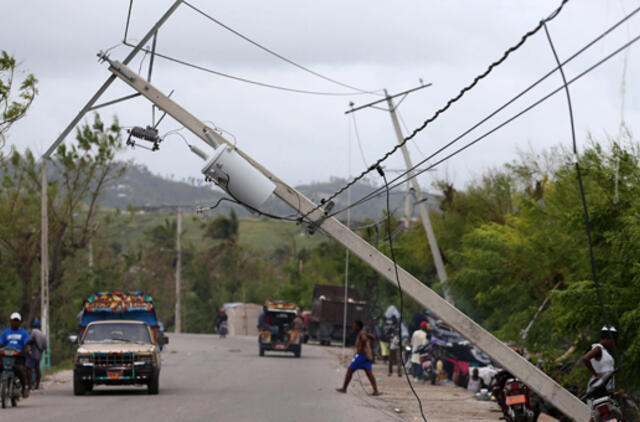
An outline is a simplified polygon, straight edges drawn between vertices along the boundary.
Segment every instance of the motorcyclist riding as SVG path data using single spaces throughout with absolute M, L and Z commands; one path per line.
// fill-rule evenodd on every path
M 228 317 L 224 309 L 225 308 L 220 308 L 219 312 L 216 318 L 216 328 L 217 332 L 220 332 L 220 325 L 228 320 Z
M 19 313 L 15 312 L 10 315 L 10 328 L 5 329 L 0 335 L 0 348 L 9 347 L 13 348 L 20 352 L 20 356 L 17 357 L 14 370 L 20 381 L 22 386 L 22 395 L 24 399 L 28 397 L 26 370 L 25 363 L 25 355 L 30 352 L 30 346 L 27 344 L 30 339 L 28 332 L 19 326 L 23 320 Z M 0 360 L 0 373 L 2 369 L 2 363 Z

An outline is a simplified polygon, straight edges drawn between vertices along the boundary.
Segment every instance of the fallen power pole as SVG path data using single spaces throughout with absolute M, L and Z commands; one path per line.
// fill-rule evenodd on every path
M 169 115 L 210 146 L 227 145 L 275 184 L 274 194 L 303 215 L 309 213 L 308 218 L 319 223 L 319 228 L 336 240 L 369 265 L 398 288 L 393 261 L 333 217 L 326 218 L 322 209 L 317 209 L 316 204 L 287 184 L 190 113 L 128 67 L 103 55 L 102 58 L 110 62 L 109 69 L 112 73 Z M 514 375 L 521 379 L 542 397 L 551 403 L 566 415 L 579 422 L 589 419 L 586 405 L 544 373 L 433 291 L 404 269 L 398 266 L 399 278 L 403 290 L 421 304 L 435 313 L 444 321 Z
M 71 122 L 67 126 L 42 156 L 41 165 L 41 286 L 41 323 L 47 338 L 47 350 L 45 354 L 45 366 L 50 367 L 50 328 L 49 305 L 49 272 L 48 239 L 48 220 L 47 167 L 46 162 L 71 131 L 89 111 L 132 98 L 138 94 L 121 98 L 98 105 L 94 105 L 116 79 L 116 75 L 110 75 Z M 175 11 L 183 0 L 176 0 L 126 57 L 123 63 L 129 63 L 143 47 Z

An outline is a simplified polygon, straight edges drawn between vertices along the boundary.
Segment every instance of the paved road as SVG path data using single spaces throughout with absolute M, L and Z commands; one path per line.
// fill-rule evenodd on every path
M 376 422 L 393 420 L 389 415 L 371 407 L 367 402 L 355 396 L 336 393 L 334 388 L 340 384 L 344 370 L 338 367 L 336 359 L 323 348 L 311 346 L 303 347 L 302 357 L 297 359 L 290 355 L 272 353 L 262 358 L 258 357 L 256 338 L 230 338 L 222 339 L 208 335 L 169 335 L 171 343 L 164 353 L 159 396 L 149 396 L 143 388 L 98 387 L 91 396 L 74 397 L 70 383 L 54 384 L 41 392 L 34 392 L 30 398 L 20 402 L 17 409 L 0 409 L 0 421 L 11 415 L 11 420 L 44 421 L 122 422 L 132 420 L 141 421 L 227 421 L 231 422 L 358 421 Z

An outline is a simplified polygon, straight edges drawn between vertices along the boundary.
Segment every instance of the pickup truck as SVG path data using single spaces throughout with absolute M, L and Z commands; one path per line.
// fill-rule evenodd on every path
M 152 299 L 141 292 L 100 292 L 90 298 L 85 303 L 83 311 L 80 337 L 72 336 L 72 340 L 78 342 L 78 348 L 74 357 L 73 390 L 75 395 L 83 395 L 93 390 L 94 385 L 146 385 L 150 394 L 159 394 L 159 377 L 161 365 L 160 347 L 168 342 L 168 337 L 158 337 L 158 324 L 153 305 Z

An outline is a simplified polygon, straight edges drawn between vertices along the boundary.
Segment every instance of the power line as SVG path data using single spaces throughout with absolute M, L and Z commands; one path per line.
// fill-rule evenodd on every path
M 393 262 L 395 278 L 398 289 L 400 301 L 400 312 L 399 325 L 398 329 L 400 338 L 402 338 L 402 329 L 404 306 L 403 292 L 400 280 L 393 244 L 393 237 L 391 231 L 390 197 L 389 192 L 389 185 L 385 173 L 379 165 L 376 169 L 383 179 L 386 191 L 387 232 L 391 258 Z M 418 403 L 421 416 L 424 422 L 428 422 L 424 413 L 422 402 L 414 388 L 409 377 L 406 366 L 403 363 L 401 358 L 399 363 L 402 367 L 408 384 Z
M 413 175 L 391 186 L 390 190 L 402 185 L 408 180 L 432 169 L 472 146 L 528 112 L 564 89 L 564 86 L 560 86 L 501 123 L 473 140 L 439 160 L 424 168 L 418 170 L 418 167 L 430 160 L 457 141 L 469 131 L 458 137 L 444 147 L 439 149 L 418 163 L 410 169 L 393 179 L 390 183 L 394 183 L 412 171 L 416 171 Z M 640 39 L 640 35 L 638 35 L 591 66 L 586 69 L 575 77 L 568 81 L 568 85 L 572 84 L 592 71 L 636 42 Z M 352 208 L 370 200 L 379 195 L 383 192 L 384 188 L 379 188 L 351 204 Z M 332 212 L 331 217 L 347 210 L 345 208 Z M 564 60 L 563 65 L 567 63 L 570 60 Z
M 474 78 L 471 83 L 460 90 L 457 95 L 448 100 L 444 106 L 439 109 L 410 134 L 386 153 L 373 164 L 329 197 L 325 202 L 329 202 L 376 168 L 410 140 L 427 127 L 431 123 L 458 101 L 469 91 L 475 87 L 479 81 L 483 79 L 491 73 L 493 69 L 502 64 L 512 53 L 520 48 L 525 42 L 529 38 L 540 30 L 545 23 L 554 19 L 560 12 L 569 0 L 562 0 L 560 6 L 548 17 L 541 20 L 535 28 L 524 34 L 518 42 L 513 46 L 504 51 L 501 57 L 489 65 L 485 71 Z M 301 220 L 320 208 L 323 204 L 319 204 L 301 217 Z
M 282 55 L 235 30 L 187 1 L 183 1 L 184 4 L 211 21 L 237 36 L 264 51 L 302 70 L 315 76 L 343 87 L 348 88 L 363 94 L 382 95 L 375 91 L 366 90 L 347 84 L 326 76 L 304 66 Z
M 363 163 L 365 167 L 367 166 L 367 162 L 362 145 L 356 120 L 355 113 L 351 114 L 353 122 L 354 130 L 359 150 Z
M 133 3 L 133 0 L 130 0 L 130 2 L 127 15 L 126 24 L 123 39 L 123 43 L 126 43 L 127 41 L 128 33 L 130 22 L 131 15 Z
M 396 105 L 396 110 L 395 110 L 404 129 L 407 133 L 410 132 L 410 131 L 398 107 Z M 418 152 L 423 158 L 427 155 L 422 151 L 417 142 L 415 142 L 412 144 Z
M 418 163 L 412 168 L 401 174 L 391 181 L 392 183 L 408 174 L 412 170 L 414 170 L 444 150 L 451 146 L 517 100 L 530 91 L 558 70 L 560 66 L 557 66 L 502 105 L 496 109 L 444 146 Z M 586 44 L 563 62 L 562 66 L 566 65 L 620 26 L 640 11 L 640 6 L 617 22 L 602 33 Z M 636 40 L 632 40 L 597 63 L 577 77 L 573 79 L 570 83 L 578 79 L 611 58 L 622 50 L 627 48 Z M 501 125 L 486 133 L 472 142 L 471 145 L 482 139 L 520 115 L 520 113 Z M 362 198 L 366 201 L 379 194 L 383 191 L 379 189 L 367 195 Z M 415 176 L 431 169 L 440 162 L 419 171 Z M 562 89 L 563 88 L 559 88 L 540 101 L 541 102 Z M 358 205 L 361 200 L 357 200 L 353 205 Z M 333 212 L 334 215 L 344 210 Z M 537 103 L 530 107 L 536 107 Z
M 233 75 L 202 66 L 160 53 L 156 51 L 155 56 L 175 63 L 201 71 L 241 82 L 263 87 L 295 93 L 322 96 L 346 96 L 361 95 L 356 93 L 338 92 L 317 91 L 293 88 L 284 86 L 267 83 Z M 150 49 L 141 48 L 141 51 L 151 53 Z M 125 45 L 132 47 L 132 43 L 124 42 Z

